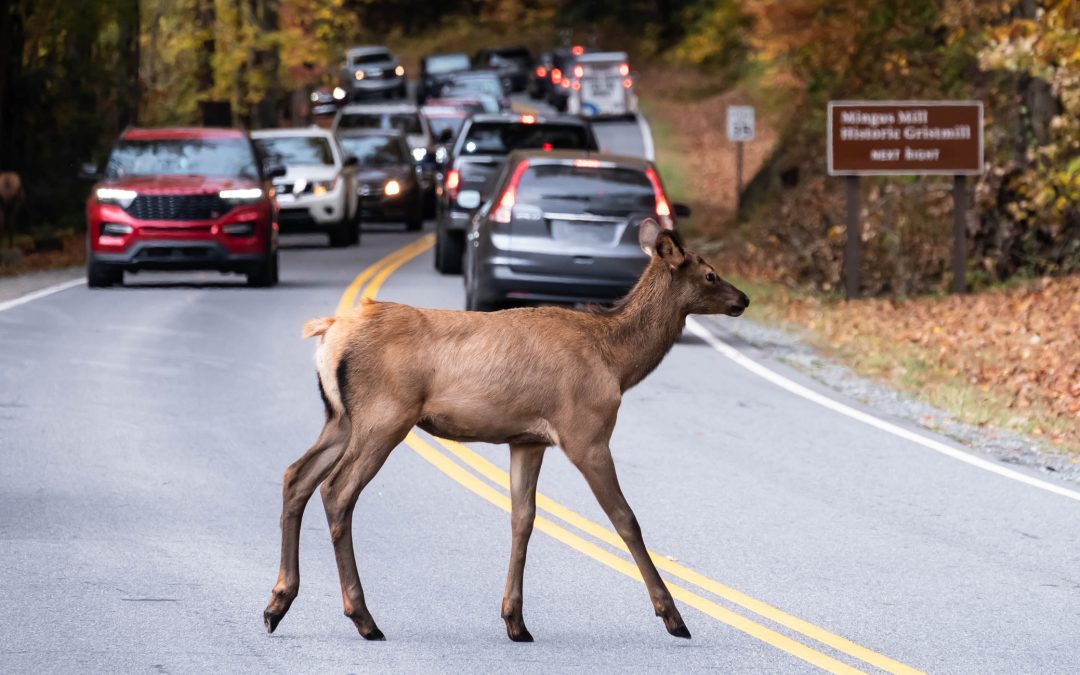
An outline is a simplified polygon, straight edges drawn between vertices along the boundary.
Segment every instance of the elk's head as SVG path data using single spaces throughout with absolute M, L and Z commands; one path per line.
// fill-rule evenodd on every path
M 749 305 L 749 298 L 741 291 L 720 277 L 713 268 L 699 255 L 685 249 L 678 237 L 673 231 L 662 229 L 654 219 L 644 219 L 639 228 L 639 242 L 642 248 L 652 259 L 651 265 L 662 265 L 671 276 L 672 290 L 678 303 L 690 314 L 723 314 L 738 317 Z

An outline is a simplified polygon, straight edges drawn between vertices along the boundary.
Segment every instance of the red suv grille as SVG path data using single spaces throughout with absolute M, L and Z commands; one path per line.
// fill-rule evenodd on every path
M 218 218 L 229 209 L 217 194 L 203 194 L 201 195 L 138 195 L 125 211 L 134 218 L 142 220 L 206 220 Z

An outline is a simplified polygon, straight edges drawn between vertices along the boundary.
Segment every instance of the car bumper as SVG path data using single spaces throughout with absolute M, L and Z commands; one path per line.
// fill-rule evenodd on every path
M 610 303 L 626 295 L 634 286 L 636 279 L 571 276 L 539 274 L 528 274 L 515 271 L 507 264 L 480 264 L 475 286 L 480 296 L 489 301 L 510 300 L 569 303 Z
M 392 197 L 384 195 L 373 195 L 361 196 L 359 205 L 362 222 L 396 222 L 409 220 L 417 216 L 422 208 L 420 187 L 414 187 L 406 193 Z
M 245 272 L 252 270 L 265 260 L 266 253 L 237 253 L 230 250 L 221 242 L 172 239 L 160 240 L 143 240 L 135 242 L 122 252 L 114 253 L 97 252 L 92 254 L 93 259 L 100 263 L 130 271 L 149 270 L 211 270 Z
M 290 232 L 294 227 L 324 229 L 338 224 L 345 216 L 346 209 L 343 188 L 340 183 L 334 191 L 320 197 L 308 196 L 300 197 L 290 201 L 283 200 L 279 196 L 279 208 L 278 221 L 282 232 Z

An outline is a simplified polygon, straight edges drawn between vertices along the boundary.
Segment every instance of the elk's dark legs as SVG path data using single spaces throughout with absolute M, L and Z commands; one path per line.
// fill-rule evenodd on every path
M 348 423 L 339 418 L 328 420 L 315 444 L 299 459 L 286 469 L 283 479 L 283 506 L 281 518 L 282 541 L 279 574 L 269 602 L 264 612 L 264 623 L 268 632 L 273 632 L 297 595 L 299 587 L 299 535 L 302 517 L 307 503 L 315 489 L 333 468 L 343 454 L 348 438 Z
M 528 543 L 532 532 L 535 517 L 536 489 L 545 447 L 536 445 L 521 445 L 511 444 L 510 449 L 511 462 L 510 473 L 512 508 L 511 518 L 512 541 L 508 573 L 501 610 L 501 614 L 506 624 L 508 637 L 515 642 L 532 642 L 533 638 L 525 626 L 522 613 L 523 599 L 523 578 Z
M 670 593 L 649 556 L 636 518 L 621 491 L 609 448 L 605 446 L 591 449 L 579 456 L 569 453 L 568 455 L 582 473 L 594 494 L 616 530 L 626 544 L 636 563 L 649 592 L 657 616 L 661 617 L 669 633 L 675 637 L 690 638 L 690 634 L 683 621 Z
M 333 543 L 340 580 L 345 615 L 352 619 L 362 637 L 369 640 L 384 640 L 384 635 L 375 623 L 367 608 L 355 560 L 352 536 L 352 520 L 354 508 L 360 493 L 381 468 L 389 454 L 405 437 L 413 424 L 411 420 L 405 425 L 398 423 L 391 427 L 373 429 L 354 426 L 348 448 L 344 456 L 321 487 L 321 493 Z

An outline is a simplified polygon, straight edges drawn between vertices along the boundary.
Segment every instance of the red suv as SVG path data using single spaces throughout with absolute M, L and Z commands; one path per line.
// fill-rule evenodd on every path
M 87 266 L 88 286 L 101 287 L 123 283 L 123 271 L 156 270 L 213 270 L 246 274 L 249 286 L 272 286 L 278 281 L 278 232 L 275 202 L 269 180 L 284 173 L 283 167 L 265 172 L 247 132 L 234 129 L 200 128 L 169 128 L 165 129 L 128 129 L 121 135 L 108 160 L 102 179 L 95 185 L 87 202 L 88 259 Z

